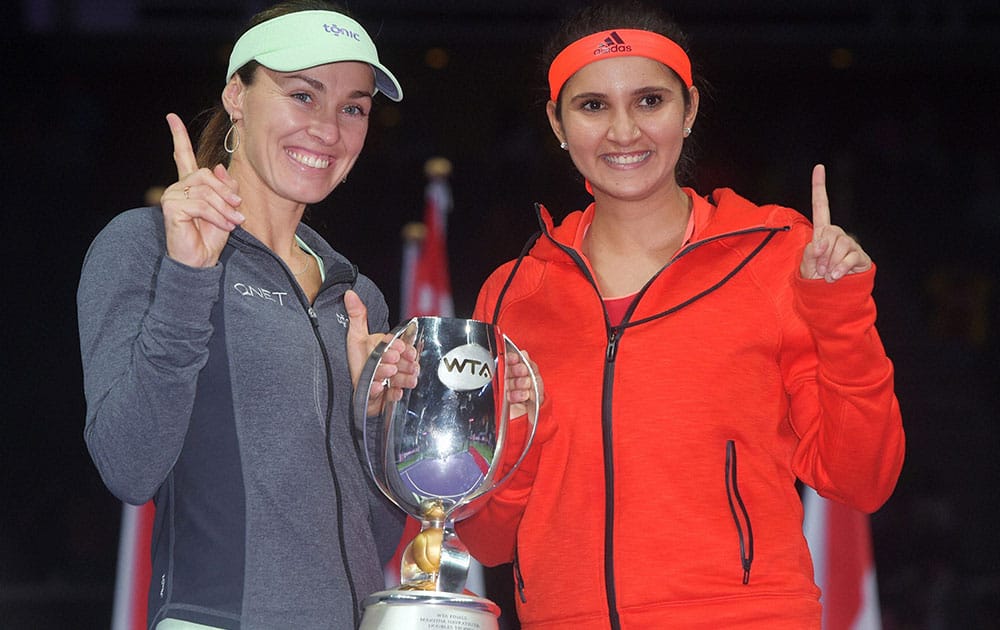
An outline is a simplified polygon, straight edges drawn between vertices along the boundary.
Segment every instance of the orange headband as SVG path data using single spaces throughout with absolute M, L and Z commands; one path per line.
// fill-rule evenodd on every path
M 646 57 L 660 62 L 676 72 L 688 87 L 692 87 L 691 63 L 686 53 L 677 43 L 662 35 L 648 31 L 632 29 L 616 29 L 590 34 L 576 41 L 568 46 L 559 53 L 551 64 L 548 75 L 551 99 L 557 102 L 560 91 L 567 80 L 580 69 L 594 61 L 612 57 L 631 56 Z

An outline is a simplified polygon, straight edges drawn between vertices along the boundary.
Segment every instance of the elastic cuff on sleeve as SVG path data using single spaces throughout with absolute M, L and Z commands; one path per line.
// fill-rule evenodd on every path
M 164 255 L 157 274 L 155 289 L 155 297 L 149 313 L 161 321 L 196 327 L 203 325 L 208 321 L 213 307 L 219 296 L 219 285 L 223 271 L 223 266 L 219 264 L 209 268 L 196 268 L 187 266 Z

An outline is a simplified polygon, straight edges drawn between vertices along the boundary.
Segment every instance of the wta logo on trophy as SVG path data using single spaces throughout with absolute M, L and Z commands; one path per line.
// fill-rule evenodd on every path
M 490 384 L 493 376 L 492 362 L 493 358 L 490 352 L 485 348 L 476 344 L 465 344 L 451 350 L 441 358 L 437 372 L 439 380 L 448 388 L 455 391 L 467 391 L 480 389 Z

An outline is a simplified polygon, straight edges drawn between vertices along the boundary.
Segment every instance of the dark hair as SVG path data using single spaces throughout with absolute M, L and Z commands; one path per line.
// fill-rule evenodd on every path
M 210 168 L 219 163 L 229 166 L 230 154 L 224 149 L 224 141 L 231 124 L 228 113 L 220 102 L 216 102 L 212 108 L 203 114 L 209 116 L 199 135 L 196 156 L 198 166 L 206 166 Z M 286 0 L 261 11 L 253 16 L 240 35 L 244 34 L 251 28 L 271 19 L 296 12 L 316 10 L 333 11 L 352 17 L 350 13 L 340 5 L 322 0 Z M 256 71 L 260 64 L 251 60 L 236 71 L 245 85 L 252 85 Z
M 558 30 L 549 40 L 542 53 L 543 71 L 547 94 L 548 70 L 556 56 L 570 44 L 590 34 L 613 29 L 636 29 L 657 33 L 674 41 L 690 56 L 687 37 L 676 22 L 660 8 L 635 0 L 614 1 L 607 0 L 589 5 L 564 20 Z M 693 167 L 693 145 L 689 137 L 684 143 L 676 169 L 677 179 L 687 179 Z M 692 60 L 692 83 L 702 91 L 702 80 Z M 561 91 L 556 104 L 556 117 L 561 120 Z M 690 93 L 685 89 L 684 94 L 685 109 L 691 106 Z M 683 83 L 682 79 L 671 69 L 672 73 Z

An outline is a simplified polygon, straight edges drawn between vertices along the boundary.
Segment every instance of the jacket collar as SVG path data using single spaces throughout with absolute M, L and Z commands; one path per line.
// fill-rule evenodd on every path
M 692 242 L 756 228 L 771 229 L 788 228 L 788 209 L 773 205 L 758 206 L 727 188 L 716 189 L 709 196 L 700 196 L 692 188 L 683 188 L 693 201 L 692 208 L 695 223 Z M 572 248 L 577 235 L 582 226 L 593 219 L 594 206 L 593 202 L 585 209 L 572 212 L 557 226 L 549 211 L 541 203 L 535 206 L 542 234 L 548 237 L 539 239 L 532 249 L 531 255 L 545 260 L 564 259 L 565 253 L 564 248 Z

